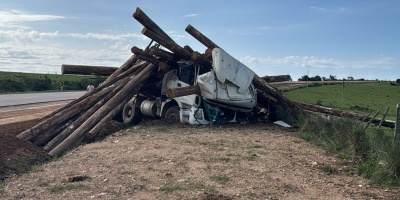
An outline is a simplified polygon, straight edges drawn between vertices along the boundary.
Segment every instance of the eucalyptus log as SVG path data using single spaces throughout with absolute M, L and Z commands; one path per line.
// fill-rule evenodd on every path
M 260 78 L 264 79 L 264 80 L 269 83 L 274 82 L 279 82 L 290 81 L 292 80 L 290 76 L 291 75 L 280 75 L 276 76 L 264 76 Z
M 192 85 L 194 86 L 190 86 L 178 88 L 168 88 L 166 93 L 167 97 L 172 98 L 184 96 L 190 95 L 194 94 L 201 95 L 201 91 L 199 86 L 197 85 Z
M 50 140 L 44 147 L 44 150 L 48 152 L 50 151 L 58 145 L 65 139 L 75 130 L 82 124 L 96 111 L 115 95 L 117 91 L 118 91 L 122 88 L 124 84 L 119 84 L 121 85 L 117 87 L 113 90 L 114 91 L 109 93 L 103 98 L 99 101 L 87 111 L 81 115 L 71 123 L 66 126 L 64 130 L 55 137 Z
M 199 31 L 189 24 L 186 28 L 185 31 L 187 32 L 195 38 L 205 46 L 208 48 L 212 49 L 217 48 L 221 48 L 213 42 Z
M 178 61 L 179 59 L 179 57 L 172 53 L 159 48 L 153 46 L 153 47 L 150 48 L 149 53 L 156 56 L 161 58 L 165 60 Z
M 93 95 L 107 87 L 111 86 L 118 81 L 129 76 L 134 72 L 144 65 L 144 61 L 139 62 L 128 68 L 127 66 L 138 60 L 135 56 L 133 56 L 128 60 L 116 71 L 103 82 L 100 86 L 95 88 L 91 93 L 87 93 L 82 96 L 79 98 L 74 100 L 63 107 L 51 113 L 40 119 L 38 123 L 40 123 L 47 119 L 52 117 L 58 113 L 62 112 L 68 108 L 72 106 L 76 106 L 76 105 L 81 103 L 87 101 L 89 95 Z M 116 76 L 108 81 L 107 80 L 114 75 L 115 75 Z M 124 70 L 120 70 L 121 68 L 125 68 Z
M 150 57 L 142 55 L 137 55 L 138 59 L 151 63 L 158 66 L 159 65 L 159 61 L 153 57 L 151 55 Z
M 77 142 L 83 139 L 87 131 L 91 129 L 109 112 L 118 104 L 118 102 L 125 98 L 126 96 L 131 95 L 131 96 L 135 95 L 134 91 L 138 84 L 144 81 L 157 67 L 152 64 L 149 65 L 137 75 L 132 78 L 118 93 L 103 106 L 99 109 L 92 115 L 80 126 L 63 141 L 49 152 L 49 155 L 53 156 L 57 156 Z
M 115 72 L 118 68 L 116 67 L 95 66 L 81 65 L 76 65 L 62 64 L 61 69 L 61 74 L 74 74 L 87 75 L 104 76 L 108 76 Z
M 153 57 L 151 53 L 150 55 L 150 53 L 143 50 L 135 46 L 131 48 L 131 52 L 137 55 L 141 55 L 147 57 L 151 57 L 149 58 Z M 155 57 L 154 59 L 156 59 Z
M 337 109 L 325 107 L 317 105 L 308 104 L 300 102 L 296 102 L 299 106 L 301 108 L 305 110 L 315 112 L 322 113 L 334 116 L 352 118 L 358 120 L 360 120 L 366 122 L 370 121 L 375 124 L 379 125 L 382 120 L 382 126 L 393 128 L 395 127 L 395 122 L 391 121 L 383 120 L 379 119 L 375 119 L 375 117 L 373 117 L 367 116 L 352 112 L 345 111 Z
M 130 68 L 135 65 L 135 64 L 138 60 L 135 55 L 132 55 L 128 60 L 124 62 L 122 66 L 121 66 L 112 74 L 102 83 L 105 84 L 110 82 L 115 78 L 121 74 L 126 71 Z
M 36 125 L 28 129 L 17 135 L 18 138 L 22 140 L 30 140 L 36 137 L 46 131 L 46 130 L 54 128 L 54 126 L 58 126 L 65 123 L 70 119 L 84 112 L 88 109 L 96 102 L 100 99 L 104 97 L 112 88 L 106 88 L 98 92 L 93 94 L 89 96 L 84 100 L 81 103 L 73 105 L 67 108 L 62 111 L 57 113 L 53 116 L 44 120 Z
M 133 17 L 140 23 L 145 27 L 149 29 L 156 34 L 168 40 L 173 41 L 157 24 L 153 21 L 138 7 L 137 7 L 135 12 L 133 13 Z

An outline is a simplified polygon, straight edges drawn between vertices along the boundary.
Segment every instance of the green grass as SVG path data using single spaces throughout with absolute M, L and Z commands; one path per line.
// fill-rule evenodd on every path
M 340 109 L 343 107 L 344 110 L 364 114 L 374 113 L 378 110 L 382 111 L 380 117 L 387 107 L 389 107 L 389 111 L 386 119 L 395 120 L 396 105 L 400 102 L 400 86 L 392 86 L 387 82 L 379 82 L 377 83 L 348 84 L 342 85 L 343 84 L 325 85 L 317 86 L 286 91 L 284 93 L 289 99 L 310 104 L 314 104 Z M 343 95 L 343 103 L 342 100 L 342 93 Z
M 301 124 L 298 136 L 305 140 L 322 147 L 328 154 L 335 155 L 341 159 L 337 163 L 349 163 L 357 169 L 359 174 L 371 180 L 373 183 L 390 186 L 400 186 L 400 144 L 395 144 L 392 129 L 384 128 L 378 129 L 372 126 L 364 131 L 365 124 L 354 120 L 336 117 L 328 119 L 316 115 L 305 118 Z M 329 174 L 337 173 L 337 169 L 329 165 L 323 165 L 318 168 Z
M 94 76 L 80 75 L 69 75 L 47 74 L 26 73 L 18 72 L 4 72 L 0 71 L 0 94 L 3 93 L 32 92 L 30 91 L 60 91 L 60 82 L 64 82 L 64 86 L 63 90 L 85 90 L 89 82 L 92 82 L 96 86 L 101 82 L 105 81 L 105 77 Z

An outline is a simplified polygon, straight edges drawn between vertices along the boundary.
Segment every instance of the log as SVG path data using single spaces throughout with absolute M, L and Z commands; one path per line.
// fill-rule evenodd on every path
M 292 80 L 290 76 L 291 75 L 278 75 L 276 76 L 264 76 L 260 78 L 264 79 L 267 83 L 275 82 L 279 82 L 290 81 Z
M 167 97 L 172 98 L 178 97 L 195 94 L 200 95 L 201 95 L 201 91 L 199 86 L 197 85 L 192 85 L 194 86 L 190 86 L 178 88 L 168 88 L 166 93 Z
M 137 55 L 141 55 L 143 56 L 152 58 L 153 57 L 150 53 L 143 50 L 135 46 L 131 48 L 131 52 Z M 155 57 L 154 59 L 156 59 Z
M 334 116 L 352 118 L 358 120 L 364 121 L 366 122 L 371 121 L 371 123 L 378 124 L 378 125 L 382 122 L 382 126 L 393 128 L 395 127 L 395 123 L 391 121 L 376 119 L 373 117 L 365 116 L 357 113 L 340 110 L 338 109 L 330 108 L 322 106 L 309 104 L 300 102 L 296 102 L 299 106 L 300 107 L 305 110 L 315 112 L 322 113 Z
M 148 57 L 143 55 L 137 55 L 137 58 L 144 61 L 151 63 L 158 66 L 159 65 L 159 61 L 153 57 L 152 56 Z
M 133 66 L 138 60 L 135 55 L 132 55 L 128 60 L 124 62 L 122 66 L 121 66 L 112 74 L 102 83 L 104 84 L 111 82 L 114 78 L 115 78 Z
M 139 62 L 138 65 L 133 65 L 138 59 L 133 55 L 119 68 L 112 74 L 98 87 L 93 90 L 91 94 L 87 93 L 80 97 L 80 98 L 76 99 L 59 109 L 47 115 L 40 119 L 38 123 L 42 122 L 47 119 L 68 108 L 79 103 L 84 100 L 86 100 L 88 96 L 98 92 L 99 91 L 114 84 L 115 82 L 124 78 L 132 72 L 136 70 L 140 64 Z M 126 70 L 131 69 L 128 71 Z
M 76 116 L 86 111 L 109 92 L 113 89 L 110 86 L 114 85 L 117 81 L 123 80 L 125 78 L 129 79 L 129 75 L 130 75 L 139 69 L 144 65 L 144 62 L 141 62 L 136 65 L 116 78 L 109 82 L 105 84 L 104 83 L 99 87 L 94 89 L 94 91 L 86 94 L 54 112 L 48 115 L 44 118 L 36 125 L 32 127 L 17 135 L 18 138 L 24 140 L 30 140 L 36 137 L 40 134 L 45 134 L 45 130 L 51 131 L 55 128 L 52 126 L 60 126 Z
M 86 111 L 88 108 L 92 106 L 91 102 L 96 102 L 100 99 L 104 97 L 111 89 L 112 88 L 105 88 L 105 89 L 100 91 L 100 92 L 93 94 L 89 96 L 84 100 L 81 103 L 73 105 L 69 107 L 49 118 L 28 129 L 17 135 L 18 138 L 26 141 L 36 137 L 40 134 L 41 134 L 47 130 L 51 130 L 55 126 L 57 126 L 66 122 L 70 119 L 75 117 Z
M 151 39 L 159 43 L 168 49 L 184 59 L 191 60 L 198 62 L 204 67 L 208 69 L 212 69 L 212 63 L 206 58 L 197 52 L 196 51 L 193 55 L 188 51 L 175 43 L 164 39 L 145 27 L 144 29 L 143 27 L 142 33 Z M 192 56 L 194 56 L 193 60 L 192 57 Z
M 187 32 L 195 38 L 205 46 L 210 49 L 219 48 L 221 48 L 204 35 L 192 26 L 190 24 L 186 27 L 185 31 Z
M 44 146 L 44 150 L 48 152 L 50 151 L 58 145 L 83 123 L 87 119 L 110 99 L 124 86 L 126 82 L 124 82 L 118 85 L 113 91 L 109 93 L 92 107 L 87 111 L 81 115 L 75 120 L 66 127 L 63 130 L 63 131 L 53 138 Z
M 113 73 L 119 68 L 115 67 L 96 66 L 80 65 L 76 65 L 62 64 L 61 69 L 61 74 L 75 74 L 86 75 L 105 76 L 109 76 Z
M 135 12 L 133 13 L 133 17 L 140 23 L 145 27 L 149 29 L 153 32 L 161 37 L 165 38 L 165 39 L 173 42 L 173 41 L 158 25 L 152 20 L 138 7 L 137 7 Z
M 179 59 L 179 57 L 174 54 L 164 50 L 157 48 L 153 46 L 153 47 L 150 48 L 149 53 L 156 56 L 161 58 L 165 60 L 176 61 L 180 60 Z
M 117 103 L 123 99 L 128 95 L 134 96 L 135 94 L 131 91 L 135 90 L 136 86 L 146 79 L 150 74 L 152 72 L 157 68 L 155 65 L 151 64 L 148 66 L 137 75 L 133 77 L 123 89 L 122 89 L 111 99 L 103 106 L 99 109 L 90 117 L 79 127 L 72 133 L 62 142 L 50 151 L 49 154 L 51 156 L 57 156 L 77 142 L 83 139 L 87 131 L 91 129 L 109 112 L 114 108 Z

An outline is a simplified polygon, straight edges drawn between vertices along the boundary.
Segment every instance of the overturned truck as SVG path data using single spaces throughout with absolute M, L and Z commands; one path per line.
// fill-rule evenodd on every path
M 170 70 L 163 76 L 162 80 L 143 87 L 141 91 L 129 102 L 124 107 L 122 113 L 122 118 L 125 123 L 137 124 L 145 116 L 163 119 L 168 122 L 172 122 L 179 121 L 183 123 L 198 124 L 210 124 L 230 122 L 237 122 L 246 118 L 257 109 L 257 92 L 252 82 L 255 73 L 253 71 L 220 48 L 214 48 L 212 51 L 212 70 L 208 71 L 202 66 L 192 61 L 182 59 L 178 61 L 176 66 L 172 66 Z M 186 91 L 178 96 L 175 91 Z

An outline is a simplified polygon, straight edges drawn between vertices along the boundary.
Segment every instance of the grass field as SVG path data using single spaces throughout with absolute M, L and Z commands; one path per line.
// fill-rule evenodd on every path
M 89 82 L 91 82 L 96 85 L 103 81 L 104 81 L 105 77 L 92 76 L 82 75 L 69 75 L 47 74 L 24 73 L 20 72 L 0 72 L 0 93 L 30 92 L 31 91 L 49 91 L 60 90 L 60 84 L 63 83 L 64 85 L 64 90 L 80 90 L 85 89 Z
M 333 108 L 342 109 L 349 111 L 365 114 L 374 113 L 378 110 L 382 111 L 379 118 L 388 106 L 389 110 L 386 119 L 395 120 L 396 105 L 400 103 L 400 86 L 392 86 L 387 82 L 378 82 L 376 83 L 350 84 L 339 84 L 315 86 L 286 91 L 284 93 L 289 99 L 306 103 L 320 105 Z

